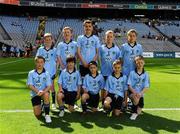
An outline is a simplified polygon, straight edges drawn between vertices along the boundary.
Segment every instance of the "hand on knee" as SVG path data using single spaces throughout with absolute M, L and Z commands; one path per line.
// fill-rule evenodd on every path
M 110 102 L 106 100 L 104 102 L 104 107 L 108 109 L 111 107 L 110 104 Z

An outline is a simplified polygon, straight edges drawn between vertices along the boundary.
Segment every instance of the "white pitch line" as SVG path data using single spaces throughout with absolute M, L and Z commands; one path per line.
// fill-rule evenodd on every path
M 19 110 L 21 109 L 17 110 L 0 110 L 0 113 L 29 113 L 34 111 L 32 110 L 27 110 L 29 109 L 23 110 Z
M 0 75 L 12 75 L 23 74 L 27 74 L 29 72 L 27 71 L 23 72 L 12 72 L 10 73 L 0 72 Z
M 142 110 L 147 111 L 180 111 L 180 108 L 145 108 Z
M 25 60 L 26 59 L 22 59 L 18 60 L 8 62 L 2 63 L 1 62 L 0 66 L 3 65 L 5 65 L 17 62 Z
M 180 111 L 180 108 L 144 108 L 143 111 Z M 27 109 L 23 110 L 18 109 L 14 110 L 0 110 L 0 113 L 29 113 L 33 112 L 33 110 Z

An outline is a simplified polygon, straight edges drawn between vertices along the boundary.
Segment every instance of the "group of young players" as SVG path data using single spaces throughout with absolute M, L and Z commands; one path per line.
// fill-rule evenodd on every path
M 91 107 L 92 112 L 98 111 L 99 102 L 102 101 L 102 105 L 105 112 L 108 114 L 112 111 L 113 115 L 118 116 L 122 113 L 122 105 L 127 107 L 127 99 L 130 98 L 133 104 L 132 107 L 132 114 L 130 118 L 131 120 L 135 120 L 140 113 L 144 105 L 144 93 L 149 89 L 149 78 L 148 74 L 144 69 L 144 62 L 142 46 L 136 42 L 137 38 L 137 34 L 136 30 L 132 29 L 127 32 L 127 43 L 123 44 L 120 48 L 113 43 L 114 39 L 114 33 L 112 30 L 108 30 L 105 34 L 105 43 L 101 44 L 98 37 L 92 34 L 93 32 L 93 26 L 92 21 L 88 20 L 83 21 L 84 35 L 79 35 L 76 42 L 72 40 L 73 30 L 69 27 L 64 27 L 62 32 L 63 34 L 64 40 L 58 44 L 57 49 L 52 46 L 53 39 L 52 34 L 48 33 L 44 34 L 44 46 L 38 49 L 35 59 L 35 69 L 29 72 L 28 77 L 27 84 L 31 91 L 31 99 L 35 116 L 39 119 L 42 114 L 42 108 L 41 104 L 43 99 L 43 110 L 45 113 L 45 121 L 50 124 L 51 118 L 49 114 L 50 110 L 50 90 L 52 94 L 52 109 L 56 109 L 55 97 L 57 99 L 57 103 L 59 107 L 59 116 L 64 117 L 64 104 L 67 104 L 69 112 L 73 112 L 75 103 L 80 99 L 81 101 L 82 112 L 84 115 L 87 111 L 87 106 Z M 61 70 L 59 74 L 58 81 L 59 90 L 56 95 L 54 85 L 54 80 L 58 74 L 57 73 L 58 67 Z M 77 66 L 76 61 L 79 60 L 79 70 L 75 67 Z M 100 62 L 100 71 L 98 71 L 98 62 Z

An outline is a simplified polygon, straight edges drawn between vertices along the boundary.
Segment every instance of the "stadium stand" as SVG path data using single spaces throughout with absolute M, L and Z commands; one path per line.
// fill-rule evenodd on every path
M 98 34 L 102 42 L 103 42 L 104 35 L 105 31 L 111 29 L 115 31 L 117 30 L 116 35 L 115 43 L 119 46 L 126 41 L 126 33 L 129 29 L 133 28 L 137 30 L 139 35 L 138 36 L 138 41 L 143 44 L 144 49 L 146 52 L 153 51 L 180 51 L 180 47 L 176 46 L 171 42 L 167 40 L 158 40 L 155 38 L 146 38 L 146 36 L 150 35 L 156 37 L 156 36 L 160 36 L 160 33 L 159 33 L 152 28 L 148 26 L 140 21 L 120 20 L 116 20 L 104 19 L 106 20 L 101 20 L 94 24 L 98 27 L 97 28 L 102 30 L 98 33 Z M 3 36 L 0 36 L 0 40 L 1 42 L 11 46 L 17 46 L 23 49 L 27 42 L 31 42 L 32 44 L 36 44 L 35 43 L 39 22 L 37 18 L 33 18 L 29 19 L 26 17 L 18 17 L 0 16 L 0 23 L 11 39 L 7 40 L 3 39 Z M 74 32 L 74 39 L 76 40 L 77 36 L 84 33 L 83 32 L 82 20 L 78 19 L 66 19 L 52 18 L 48 18 L 46 22 L 45 28 L 45 32 L 50 32 L 54 35 L 56 42 L 56 46 L 60 40 L 61 42 L 62 40 L 62 36 L 61 32 L 63 27 L 66 26 L 71 26 Z M 157 26 L 161 31 L 169 36 L 173 35 L 178 36 L 180 32 L 179 26 L 180 22 L 178 21 L 174 21 L 172 22 L 167 24 L 167 22 L 161 23 L 161 25 L 157 25 Z

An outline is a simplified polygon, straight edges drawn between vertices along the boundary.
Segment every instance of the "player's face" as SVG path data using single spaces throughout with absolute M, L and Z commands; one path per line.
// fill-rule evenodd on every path
M 112 44 L 114 40 L 114 36 L 113 33 L 109 33 L 105 36 L 107 37 L 105 38 L 107 43 L 110 44 Z
M 44 65 L 44 60 L 42 59 L 37 59 L 36 64 L 36 69 L 43 69 Z
M 48 36 L 44 38 L 44 41 L 45 45 L 50 46 L 51 46 L 53 41 L 51 36 Z
M 90 23 L 86 23 L 85 22 L 84 27 L 85 34 L 92 34 L 93 28 L 92 24 Z
M 136 33 L 132 32 L 127 36 L 128 38 L 128 42 L 131 43 L 135 43 L 137 39 Z
M 72 36 L 72 34 L 70 30 L 71 29 L 65 29 L 63 32 L 63 36 L 65 40 L 70 40 Z
M 68 69 L 70 70 L 74 69 L 75 65 L 76 64 L 72 61 L 73 62 L 68 62 L 67 65 Z
M 90 69 L 91 74 L 95 74 L 97 71 L 97 67 L 94 65 L 90 65 L 89 69 Z
M 119 64 L 114 65 L 113 67 L 115 74 L 117 74 L 121 72 L 121 65 Z
M 138 59 L 135 61 L 136 66 L 138 69 L 143 68 L 145 63 L 144 64 L 144 60 Z

